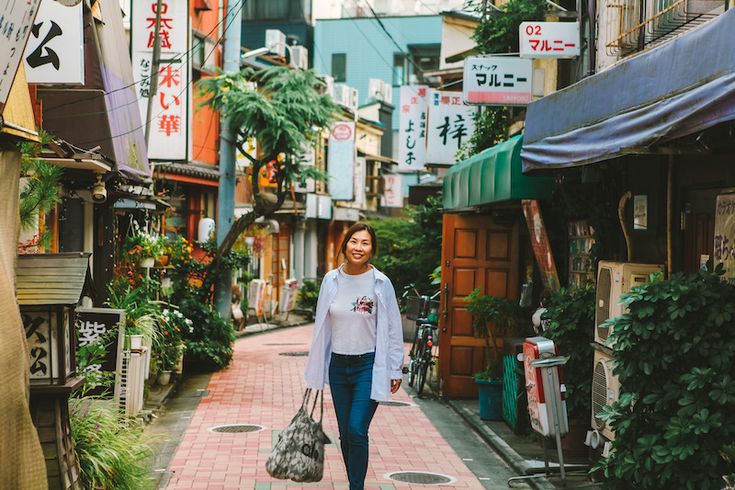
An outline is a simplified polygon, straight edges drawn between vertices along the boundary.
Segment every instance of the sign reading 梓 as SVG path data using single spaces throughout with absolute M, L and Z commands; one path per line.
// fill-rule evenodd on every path
M 332 124 L 330 129 L 328 157 L 329 191 L 332 199 L 350 201 L 354 199 L 354 178 L 356 154 L 355 149 L 355 121 L 337 121 Z
M 431 90 L 429 94 L 428 128 L 426 154 L 426 161 L 431 164 L 452 164 L 456 163 L 455 155 L 461 146 L 472 137 L 475 127 L 473 116 L 477 109 L 475 107 L 464 105 L 460 92 L 443 92 Z
M 25 49 L 24 58 L 27 79 L 29 83 L 84 84 L 83 10 L 82 2 L 68 6 L 54 0 L 43 0 L 31 30 L 31 36 Z
M 399 138 L 398 145 L 398 171 L 404 172 L 421 170 L 425 168 L 426 160 L 426 154 L 427 106 L 428 87 L 417 85 L 401 86 L 400 94 Z
M 12 1 L 6 0 L 0 3 L 0 113 L 7 99 L 33 25 L 41 0 Z
M 513 106 L 526 105 L 532 101 L 532 77 L 533 73 L 532 60 L 509 57 L 470 57 L 465 60 L 463 91 L 464 102 L 468 104 L 507 106 Z
M 522 22 L 519 28 L 520 42 L 520 58 L 574 58 L 580 55 L 580 28 L 578 22 Z

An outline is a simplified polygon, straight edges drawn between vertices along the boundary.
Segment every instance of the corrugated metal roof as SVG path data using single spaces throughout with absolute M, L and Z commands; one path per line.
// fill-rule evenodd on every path
M 74 305 L 78 303 L 81 297 L 86 278 L 90 253 L 64 253 L 62 254 L 32 254 L 19 256 L 16 271 L 16 295 L 19 305 Z

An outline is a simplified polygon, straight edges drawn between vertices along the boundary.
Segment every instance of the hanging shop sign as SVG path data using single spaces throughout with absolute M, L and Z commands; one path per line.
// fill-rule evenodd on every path
M 84 372 L 111 372 L 120 373 L 122 368 L 122 354 L 124 343 L 125 310 L 121 310 L 105 308 L 76 308 L 78 331 L 78 348 L 101 342 L 105 345 L 105 354 L 100 363 L 90 364 L 84 367 Z M 117 390 L 118 383 L 114 386 Z
M 385 174 L 383 177 L 383 194 L 381 198 L 381 206 L 386 207 L 395 207 L 402 208 L 404 200 L 402 180 L 402 176 L 398 174 Z
M 429 119 L 427 137 L 426 162 L 433 164 L 454 164 L 456 160 L 455 155 L 463 143 L 469 140 L 474 132 L 475 127 L 473 117 L 477 109 L 474 107 L 465 105 L 462 100 L 462 95 L 458 92 L 443 92 L 431 90 L 429 96 Z
M 520 58 L 574 58 L 580 56 L 580 27 L 578 22 L 522 22 L 519 28 L 520 50 Z
M 329 191 L 332 199 L 350 201 L 354 200 L 354 185 L 356 152 L 355 145 L 355 121 L 337 121 L 332 124 L 330 129 L 328 158 Z
M 724 193 L 717 196 L 715 208 L 714 238 L 713 255 L 713 264 L 715 268 L 721 264 L 724 269 L 723 278 L 729 280 L 735 279 L 735 193 Z
M 330 196 L 324 195 L 319 195 L 312 193 L 306 195 L 306 201 L 305 218 L 332 220 L 332 200 Z
M 1 0 L 0 5 L 0 114 L 7 99 L 27 42 L 31 33 L 41 0 L 28 0 L 21 2 L 13 0 Z
M 526 105 L 532 101 L 533 86 L 532 81 L 533 70 L 532 65 L 533 60 L 509 57 L 470 57 L 465 60 L 464 69 L 463 98 L 465 103 L 480 105 L 511 106 L 519 106 Z
M 426 150 L 425 146 L 427 123 L 427 105 L 428 87 L 417 85 L 401 86 L 400 93 L 400 99 L 398 165 L 398 171 L 404 172 L 417 171 L 425 168 L 426 160 Z
M 357 157 L 355 165 L 354 184 L 354 204 L 361 208 L 366 207 L 366 171 L 367 165 L 365 157 Z
M 169 0 L 163 0 L 161 4 L 160 26 L 159 33 L 161 53 L 158 74 L 152 73 L 152 56 L 154 44 L 157 7 L 157 0 L 133 0 L 131 18 L 131 38 L 134 79 L 141 81 L 136 85 L 142 122 L 146 122 L 149 100 L 153 107 L 151 116 L 150 139 L 148 146 L 148 157 L 152 159 L 171 160 L 186 160 L 189 147 L 188 136 L 190 69 L 188 61 L 189 27 L 188 2 Z M 157 92 L 152 94 L 151 79 L 157 76 Z
M 84 84 L 84 76 L 83 5 L 81 1 L 75 5 L 63 4 L 54 0 L 42 0 L 36 19 L 31 30 L 31 35 L 25 49 L 24 58 L 27 79 L 28 83 Z

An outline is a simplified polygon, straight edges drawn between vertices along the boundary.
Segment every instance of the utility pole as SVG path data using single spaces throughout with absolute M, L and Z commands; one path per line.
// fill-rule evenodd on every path
M 220 131 L 219 158 L 219 169 L 220 173 L 217 206 L 216 242 L 219 246 L 224 240 L 234 221 L 234 210 L 236 151 L 235 140 L 237 133 L 230 127 L 228 119 L 221 116 Z M 246 0 L 227 0 L 224 37 L 224 73 L 231 73 L 238 72 L 240 68 L 242 3 Z M 231 317 L 231 292 L 232 282 L 231 271 L 226 270 L 215 286 L 215 301 L 218 312 L 225 320 L 229 321 Z
M 145 135 L 146 147 L 148 147 L 150 140 L 150 129 L 153 106 L 153 100 L 157 91 L 159 66 L 160 62 L 160 34 L 161 18 L 162 0 L 157 0 L 156 14 L 154 28 L 154 42 L 151 63 L 151 69 L 149 81 L 150 85 L 147 104 L 147 114 L 145 122 Z

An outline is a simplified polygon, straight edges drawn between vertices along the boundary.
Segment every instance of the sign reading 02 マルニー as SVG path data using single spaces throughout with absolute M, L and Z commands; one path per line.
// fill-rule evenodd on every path
M 532 101 L 532 77 L 533 73 L 532 60 L 512 57 L 470 57 L 465 60 L 463 81 L 463 90 L 464 102 L 468 104 L 506 106 L 513 106 L 526 105 Z
M 520 58 L 574 58 L 580 55 L 580 28 L 578 22 L 522 22 L 519 28 Z
M 189 67 L 188 63 L 189 25 L 188 2 L 179 0 L 163 0 L 161 4 L 160 27 L 159 31 L 161 60 L 157 77 L 157 91 L 151 101 L 153 105 L 150 125 L 150 141 L 148 145 L 148 157 L 152 159 L 179 160 L 187 159 L 189 144 L 187 137 L 189 112 Z M 146 121 L 148 104 L 151 93 L 151 81 L 153 76 L 151 63 L 155 37 L 155 26 L 158 0 L 133 0 L 131 18 L 131 32 L 132 58 L 134 79 L 141 82 L 136 85 L 142 122 Z M 205 53 L 205 56 L 214 56 L 214 53 Z
M 84 84 L 83 3 L 80 1 L 75 4 L 63 4 L 55 0 L 43 0 L 31 30 L 31 35 L 25 50 L 24 57 L 27 79 L 29 83 Z

